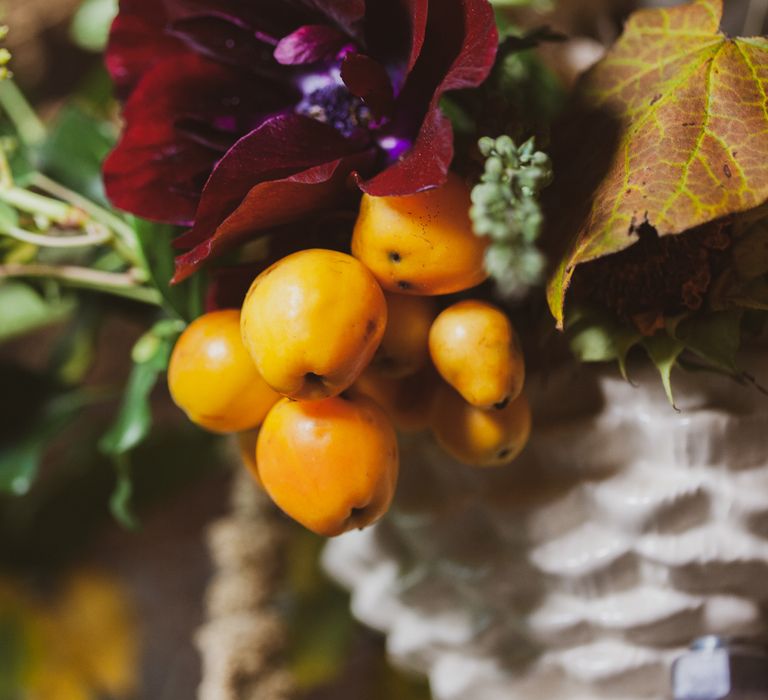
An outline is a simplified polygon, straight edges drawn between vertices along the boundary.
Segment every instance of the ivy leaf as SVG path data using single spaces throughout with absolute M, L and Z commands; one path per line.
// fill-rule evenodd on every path
M 684 344 L 678 340 L 668 335 L 666 331 L 661 331 L 652 337 L 644 339 L 642 344 L 660 374 L 667 397 L 671 405 L 675 407 L 671 381 L 671 372 L 676 364 L 679 357 L 685 348 Z
M 708 313 L 686 319 L 675 325 L 671 332 L 674 338 L 683 343 L 686 348 L 711 364 L 717 369 L 733 375 L 739 372 L 736 356 L 741 343 L 741 326 L 743 315 L 741 310 Z
M 572 240 L 549 284 L 548 300 L 553 314 L 561 328 L 566 292 L 577 265 L 620 251 L 637 242 L 640 225 L 650 226 L 661 236 L 678 234 L 723 217 L 758 207 L 768 199 L 768 137 L 768 38 L 730 39 L 719 31 L 723 0 L 699 0 L 673 8 L 641 10 L 631 17 L 620 40 L 582 80 L 579 90 L 581 110 L 565 152 L 571 173 L 561 172 L 561 163 L 555 162 L 562 186 L 574 189 L 573 209 L 558 213 L 564 224 L 560 240 Z
M 635 328 L 623 323 L 609 314 L 593 308 L 579 307 L 569 312 L 567 328 L 570 347 L 575 356 L 582 362 L 605 362 L 614 360 L 618 362 L 622 376 L 627 379 L 626 360 L 630 350 L 641 341 L 642 336 Z

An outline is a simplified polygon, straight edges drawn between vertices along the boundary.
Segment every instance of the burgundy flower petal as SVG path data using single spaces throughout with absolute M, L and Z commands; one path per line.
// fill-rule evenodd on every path
M 270 70 L 272 47 L 270 43 L 256 39 L 252 30 L 219 17 L 190 17 L 174 21 L 167 30 L 169 35 L 175 37 L 194 51 L 222 63 L 236 66 L 262 75 L 275 77 L 280 74 L 275 69 Z
M 258 232 L 298 220 L 310 213 L 316 213 L 334 206 L 347 187 L 349 174 L 370 159 L 370 153 L 358 153 L 310 168 L 284 178 L 267 180 L 254 185 L 241 201 L 240 205 L 219 225 L 214 234 L 176 259 L 176 273 L 172 282 L 180 282 L 196 271 L 209 257 Z
M 373 178 L 365 181 L 356 175 L 356 179 L 361 190 L 373 196 L 402 196 L 439 186 L 446 181 L 453 155 L 453 134 L 450 122 L 438 107 L 429 112 L 425 118 L 417 139 L 402 159 Z
M 361 98 L 370 109 L 375 119 L 379 120 L 392 113 L 394 102 L 393 88 L 385 68 L 375 60 L 363 54 L 350 54 L 343 61 L 341 67 L 341 77 L 351 93 Z
M 290 65 L 311 63 L 332 58 L 342 47 L 349 40 L 344 33 L 333 27 L 326 25 L 305 25 L 280 40 L 274 51 L 274 57 L 277 62 L 283 65 Z
M 242 138 L 231 148 L 216 166 L 206 184 L 196 213 L 194 227 L 179 240 L 179 245 L 186 247 L 196 246 L 212 237 L 225 219 L 231 215 L 254 187 L 267 181 L 284 179 L 360 151 L 355 143 L 345 138 L 330 126 L 294 113 L 288 113 L 271 117 L 255 130 Z M 257 230 L 258 226 L 252 225 L 251 230 Z
M 126 97 L 138 82 L 140 78 L 158 62 L 185 51 L 183 43 L 167 36 L 165 30 L 167 18 L 161 2 L 157 0 L 121 0 L 119 13 L 113 23 L 105 58 L 106 65 L 120 96 Z
M 365 16 L 366 10 L 366 0 L 303 0 L 303 4 L 308 7 L 313 8 L 332 20 L 348 33 L 354 36 L 358 34 L 358 26 Z
M 193 220 L 203 183 L 228 146 L 242 134 L 250 131 L 285 103 L 286 96 L 277 86 L 267 85 L 243 93 L 244 82 L 237 72 L 190 53 L 167 59 L 153 67 L 134 90 L 124 109 L 126 127 L 118 145 L 105 162 L 104 177 L 107 194 L 116 206 L 148 219 L 186 225 Z
M 495 59 L 498 37 L 492 9 L 487 0 L 431 0 L 425 42 L 418 60 L 398 100 L 399 109 L 392 128 L 406 135 L 414 124 L 419 125 L 414 145 L 400 160 L 370 180 L 359 182 L 360 189 L 374 196 L 395 196 L 404 195 L 444 184 L 453 155 L 452 131 L 449 121 L 440 113 L 439 102 L 444 91 L 478 86 L 487 76 Z
M 429 0 L 401 0 L 397 2 L 390 0 L 367 0 L 365 26 L 365 52 L 390 69 L 390 77 L 397 93 L 406 77 L 414 67 L 423 47 L 428 16 Z
M 207 312 L 214 311 L 219 309 L 240 308 L 253 281 L 265 267 L 264 261 L 234 266 L 217 267 L 211 271 L 205 297 L 205 308 Z
M 179 0 L 121 0 L 121 14 L 114 26 L 107 61 L 122 95 L 131 95 L 125 109 L 126 128 L 120 143 L 105 164 L 106 191 L 117 205 L 147 218 L 192 226 L 177 242 L 191 250 L 179 258 L 177 280 L 189 275 L 213 253 L 266 229 L 278 240 L 302 223 L 290 223 L 312 212 L 334 206 L 347 189 L 349 172 L 354 171 L 361 189 L 376 195 L 413 193 L 443 183 L 453 155 L 451 126 L 438 107 L 445 90 L 475 86 L 488 76 L 498 40 L 488 0 Z M 338 52 L 351 43 L 357 47 L 339 66 L 348 91 L 365 101 L 375 120 L 350 133 L 332 109 L 342 110 L 350 97 L 341 87 L 302 95 L 299 88 L 312 82 L 300 82 L 308 64 L 323 63 L 315 69 L 333 78 Z M 406 151 L 402 157 L 373 179 L 363 180 L 384 163 Z M 301 115 L 299 111 L 328 118 L 329 125 Z
M 247 2 L 240 0 L 154 0 L 165 5 L 170 23 L 176 23 L 182 20 L 215 18 L 250 31 L 255 38 L 275 45 L 280 38 L 290 33 L 300 26 L 311 23 L 322 18 L 320 14 L 295 2 L 278 2 L 262 0 L 254 0 Z
M 411 20 L 411 48 L 408 59 L 407 68 L 407 74 L 412 71 L 423 47 L 428 19 L 429 0 L 406 0 L 407 7 L 409 16 Z
M 441 92 L 478 86 L 487 78 L 496 58 L 498 43 L 498 33 L 492 7 L 486 0 L 462 0 L 460 4 L 464 17 L 463 29 L 461 33 L 461 50 L 438 89 Z M 437 18 L 441 18 L 441 5 L 438 5 Z M 435 27 L 434 32 L 441 31 Z M 430 12 L 430 20 L 434 13 Z

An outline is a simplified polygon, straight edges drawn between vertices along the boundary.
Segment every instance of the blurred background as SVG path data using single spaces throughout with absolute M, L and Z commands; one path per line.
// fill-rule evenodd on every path
M 266 506 L 242 472 L 237 445 L 194 429 L 171 403 L 162 378 L 144 390 L 151 397 L 147 415 L 141 400 L 129 418 L 120 404 L 123 386 L 136 387 L 131 360 L 132 349 L 153 322 L 153 312 L 138 302 L 92 293 L 78 293 L 76 301 L 49 287 L 0 281 L 0 700 L 183 699 L 196 697 L 202 682 L 206 700 L 301 698 L 305 700 L 428 700 L 427 684 L 388 667 L 382 638 L 352 622 L 345 594 L 324 578 L 318 563 L 322 541 L 298 529 Z M 98 166 L 119 132 L 119 111 L 101 60 L 107 29 L 117 7 L 114 0 L 0 0 L 0 23 L 10 27 L 6 41 L 14 79 L 49 129 L 41 154 L 44 172 L 74 190 L 104 203 Z M 507 0 L 496 3 L 501 21 L 522 31 L 547 24 L 572 38 L 566 43 L 546 47 L 534 59 L 560 92 L 616 37 L 628 12 L 639 3 L 628 0 Z M 761 33 L 768 14 L 768 0 L 728 0 L 725 30 L 735 33 Z M 110 454 L 103 437 L 116 420 L 151 420 L 151 432 L 129 457 Z M 0 113 L 0 139 L 8 131 Z

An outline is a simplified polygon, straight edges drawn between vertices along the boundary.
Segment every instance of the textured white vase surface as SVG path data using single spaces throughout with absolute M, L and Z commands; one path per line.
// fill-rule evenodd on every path
M 768 634 L 768 396 L 723 377 L 679 372 L 673 377 L 678 411 L 669 405 L 655 373 L 635 373 L 636 387 L 609 371 L 580 368 L 565 369 L 550 378 L 531 377 L 527 388 L 534 410 L 534 432 L 529 446 L 515 463 L 502 469 L 478 470 L 453 462 L 424 435 L 402 440 L 401 484 L 394 510 L 377 526 L 329 541 L 324 554 L 325 569 L 352 593 L 353 612 L 362 622 L 387 634 L 388 651 L 396 663 L 428 675 L 435 700 L 630 700 L 670 698 L 670 664 L 693 639 L 708 633 L 757 639 Z

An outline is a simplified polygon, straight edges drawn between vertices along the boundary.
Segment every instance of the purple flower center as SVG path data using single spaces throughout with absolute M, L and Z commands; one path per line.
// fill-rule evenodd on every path
M 387 163 L 397 162 L 413 145 L 412 139 L 398 133 L 393 129 L 394 125 L 388 117 L 376 118 L 373 112 L 362 99 L 351 92 L 341 77 L 341 64 L 351 47 L 346 47 L 333 60 L 316 70 L 303 73 L 294 81 L 302 97 L 294 109 L 297 113 L 330 125 L 346 138 L 354 138 L 364 145 L 374 145 Z

